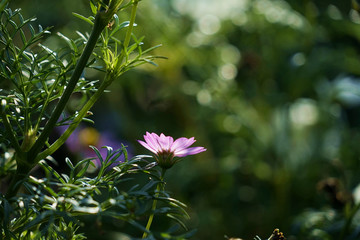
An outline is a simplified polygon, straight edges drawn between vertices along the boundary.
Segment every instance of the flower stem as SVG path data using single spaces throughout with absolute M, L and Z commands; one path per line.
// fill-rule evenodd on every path
M 125 60 L 127 61 L 128 56 L 128 52 L 127 49 L 129 45 L 132 33 L 132 30 L 135 23 L 137 8 L 139 0 L 133 0 L 133 2 L 130 19 L 129 25 L 125 36 L 123 47 L 123 53 L 122 53 L 118 62 L 121 66 L 122 63 L 125 56 L 126 58 Z
M 65 132 L 49 147 L 45 150 L 43 152 L 39 153 L 35 160 L 38 161 L 45 158 L 53 153 L 62 145 L 63 145 L 68 138 L 77 127 L 86 115 L 91 108 L 97 101 L 101 96 L 106 88 L 112 81 L 112 80 L 109 74 L 107 74 L 104 80 L 100 86 L 94 94 L 86 103 L 78 113 L 74 120 L 73 121 L 69 126 Z
M 125 51 L 127 51 L 127 49 L 126 49 L 128 46 L 129 45 L 132 32 L 132 29 L 134 25 L 135 21 L 137 8 L 138 4 L 138 0 L 134 0 L 133 3 L 131 14 L 129 25 L 127 31 L 124 42 Z
M 150 215 L 146 226 L 146 230 L 143 234 L 142 239 L 145 239 L 148 235 L 149 230 L 150 232 L 150 227 L 151 227 L 154 216 L 155 210 L 156 210 L 157 202 L 157 198 L 159 197 L 160 189 L 161 191 L 161 186 L 163 186 L 163 181 L 166 170 L 167 169 L 162 168 L 160 179 L 162 181 L 158 183 L 157 186 L 155 194 L 155 198 L 153 201 L 152 207 L 151 210 L 151 215 Z

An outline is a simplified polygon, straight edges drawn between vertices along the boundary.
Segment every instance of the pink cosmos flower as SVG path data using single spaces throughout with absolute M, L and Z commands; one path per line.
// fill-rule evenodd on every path
M 144 137 L 145 142 L 141 140 L 137 140 L 140 144 L 152 152 L 156 154 L 156 159 L 160 167 L 167 169 L 171 167 L 178 160 L 174 160 L 174 157 L 184 157 L 190 155 L 194 155 L 207 150 L 203 147 L 189 147 L 196 141 L 194 137 L 188 138 L 182 137 L 175 140 L 169 136 L 165 136 L 162 132 L 159 137 L 156 133 L 152 133 L 146 132 L 146 136 L 145 134 Z

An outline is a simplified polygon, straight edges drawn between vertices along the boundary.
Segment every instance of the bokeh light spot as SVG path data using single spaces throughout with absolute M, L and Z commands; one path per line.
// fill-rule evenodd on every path
M 221 59 L 225 62 L 229 63 L 233 63 L 235 64 L 239 62 L 241 58 L 241 54 L 238 48 L 232 45 L 228 44 L 221 48 Z
M 232 13 L 231 19 L 232 23 L 237 26 L 239 26 L 239 27 L 247 24 L 248 22 L 248 15 L 247 17 L 246 13 L 234 13 L 233 15 Z
M 349 13 L 349 16 L 352 22 L 359 24 L 360 24 L 360 16 L 358 12 L 356 10 L 352 9 L 351 9 Z
M 318 110 L 313 100 L 307 99 L 301 99 L 296 102 L 290 107 L 290 116 L 291 120 L 296 128 L 299 128 L 315 124 L 317 122 L 318 118 Z
M 208 90 L 204 89 L 200 90 L 197 94 L 197 100 L 200 104 L 204 105 L 208 105 L 210 104 L 212 99 L 211 95 Z
M 80 131 L 78 136 L 79 140 L 80 143 L 85 146 L 94 145 L 94 146 L 97 145 L 98 142 L 100 137 L 100 133 L 94 128 L 88 127 L 89 128 L 85 128 Z
M 208 35 L 212 35 L 218 32 L 219 31 L 221 26 L 220 21 L 218 17 L 214 15 L 204 15 L 206 16 L 201 17 L 198 23 L 199 29 L 202 33 Z
M 340 10 L 335 6 L 331 4 L 330 4 L 327 9 L 327 14 L 328 12 L 329 17 L 335 20 L 339 20 L 343 18 L 342 17 Z
M 306 61 L 306 57 L 305 57 L 304 53 L 297 53 L 293 55 L 291 59 L 291 63 L 295 66 L 300 66 L 304 65 Z
M 227 63 L 229 64 L 227 64 L 222 65 L 219 69 L 219 74 L 222 78 L 226 80 L 230 80 L 235 78 L 237 74 L 237 69 L 234 64 Z
M 260 179 L 268 179 L 270 178 L 272 174 L 272 170 L 268 164 L 264 162 L 259 162 L 254 169 L 254 174 Z
M 202 33 L 195 31 L 193 32 L 191 32 L 186 38 L 186 42 L 192 47 L 198 47 L 202 45 L 204 41 L 204 35 Z

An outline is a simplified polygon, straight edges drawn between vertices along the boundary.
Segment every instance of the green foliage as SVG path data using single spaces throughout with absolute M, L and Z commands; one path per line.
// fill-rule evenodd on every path
M 35 19 L 24 20 L 19 10 L 12 11 L 7 9 L 1 13 L 1 27 L 2 31 L 1 38 L 1 79 L 2 94 L 1 96 L 3 120 L 14 126 L 12 130 L 14 138 L 12 142 L 8 141 L 9 129 L 1 128 L 2 141 L 9 147 L 11 143 L 15 148 L 18 144 L 15 142 L 22 142 L 21 147 L 22 151 L 27 151 L 31 148 L 35 141 L 37 136 L 41 133 L 43 126 L 49 118 L 55 103 L 60 99 L 68 83 L 68 79 L 74 71 L 75 65 L 78 60 L 86 42 L 83 35 L 79 33 L 80 38 L 72 40 L 61 34 L 57 34 L 69 45 L 67 47 L 54 51 L 43 45 L 39 44 L 39 41 L 51 33 L 47 29 L 43 29 L 40 25 L 37 32 L 31 24 Z M 90 81 L 82 76 L 77 84 L 74 92 L 89 93 L 96 90 L 96 81 Z M 57 125 L 61 125 L 74 119 L 75 114 L 63 119 Z
M 70 170 L 69 174 L 59 173 L 44 160 L 39 163 L 46 177 L 38 178 L 31 176 L 24 184 L 26 192 L 12 199 L 7 199 L 1 195 L 0 212 L 5 213 L 1 223 L 3 238 L 21 239 L 25 238 L 34 239 L 85 239 L 84 235 L 76 233 L 80 225 L 79 217 L 91 215 L 101 218 L 109 218 L 128 223 L 138 229 L 140 233 L 146 229 L 142 226 L 143 219 L 149 214 L 149 203 L 155 198 L 162 203 L 162 207 L 155 210 L 155 215 L 165 215 L 175 220 L 184 226 L 181 216 L 187 215 L 184 209 L 185 205 L 177 200 L 170 197 L 164 190 L 159 193 L 154 191 L 154 187 L 159 183 L 159 173 L 150 162 L 145 159 L 151 156 L 138 156 L 131 159 L 126 159 L 122 162 L 117 162 L 120 156 L 126 155 L 126 148 L 114 150 L 107 146 L 107 154 L 104 160 L 98 150 L 92 147 L 102 163 L 95 177 L 87 176 L 86 171 L 92 163 L 92 159 L 85 159 L 73 165 L 70 159 L 65 159 Z M 157 237 L 164 235 L 166 239 L 172 238 L 172 233 L 154 233 Z M 151 180 L 141 183 L 137 180 L 143 175 Z M 116 166 L 110 168 L 115 162 Z M 179 237 L 175 239 L 183 239 Z

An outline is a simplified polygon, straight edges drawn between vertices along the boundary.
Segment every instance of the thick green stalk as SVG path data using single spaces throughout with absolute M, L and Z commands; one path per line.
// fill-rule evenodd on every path
M 148 235 L 149 230 L 150 232 L 150 227 L 151 227 L 154 216 L 154 213 L 156 209 L 157 203 L 157 199 L 159 196 L 160 191 L 162 186 L 163 186 L 163 181 L 166 170 L 167 169 L 162 168 L 162 170 L 160 178 L 161 182 L 160 181 L 157 185 L 155 196 L 155 200 L 154 198 L 151 210 L 152 211 L 151 215 L 150 215 L 146 226 L 146 230 L 148 230 L 143 233 L 142 239 L 145 239 Z
M 56 124 L 68 101 L 75 88 L 78 81 L 92 53 L 94 48 L 102 31 L 106 26 L 107 22 L 102 21 L 98 14 L 95 20 L 94 26 L 89 39 L 81 56 L 78 62 L 66 88 L 57 105 L 39 137 L 28 153 L 29 155 L 29 159 L 33 164 L 37 155 L 40 151 L 44 145 Z

